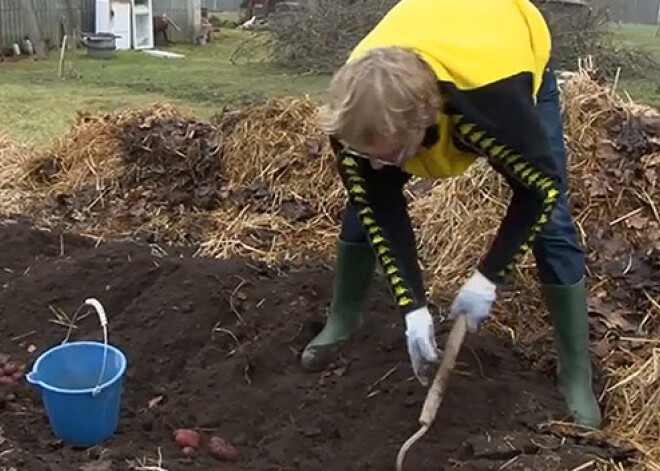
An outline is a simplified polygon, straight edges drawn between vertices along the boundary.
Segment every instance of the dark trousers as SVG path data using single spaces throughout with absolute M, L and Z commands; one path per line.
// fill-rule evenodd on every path
M 566 165 L 566 152 L 563 139 L 563 127 L 560 113 L 559 92 L 555 78 L 551 70 L 547 69 L 539 92 L 537 104 L 541 119 L 549 138 L 552 155 L 560 171 L 560 183 L 561 195 L 551 218 L 537 237 L 533 250 L 537 265 L 541 282 L 550 285 L 573 285 L 581 280 L 585 272 L 585 260 L 584 253 L 580 246 L 576 229 L 568 208 L 566 193 L 568 188 Z M 347 242 L 367 242 L 367 235 L 358 216 L 349 203 L 343 215 L 340 238 Z M 392 191 L 400 192 L 408 179 L 402 171 L 402 178 L 396 179 Z
M 545 284 L 558 285 L 572 285 L 580 281 L 585 274 L 585 258 L 584 253 L 580 246 L 576 228 L 568 209 L 567 196 L 568 183 L 567 178 L 567 166 L 566 151 L 563 138 L 563 127 L 560 113 L 559 92 L 555 78 L 551 70 L 547 68 L 538 97 L 538 108 L 549 139 L 552 155 L 560 172 L 560 184 L 561 196 L 550 220 L 539 235 L 533 248 L 541 282 Z

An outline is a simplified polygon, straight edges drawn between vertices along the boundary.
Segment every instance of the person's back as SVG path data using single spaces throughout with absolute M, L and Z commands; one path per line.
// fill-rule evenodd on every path
M 538 9 L 529 0 L 401 0 L 358 45 L 349 57 L 349 61 L 361 56 L 370 49 L 381 47 L 398 46 L 414 50 L 431 65 L 439 79 L 453 82 L 460 88 L 475 88 L 525 70 L 535 74 L 535 90 L 540 86 L 541 76 L 550 55 L 550 35 L 546 24 Z

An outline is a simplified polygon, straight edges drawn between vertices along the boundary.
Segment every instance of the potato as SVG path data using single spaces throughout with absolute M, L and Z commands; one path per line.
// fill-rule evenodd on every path
M 182 450 L 183 455 L 187 457 L 192 457 L 194 456 L 196 452 L 195 448 L 189 447 L 184 447 Z
M 14 394 L 7 394 L 5 398 L 7 402 L 12 402 L 16 400 L 16 395 Z
M 238 461 L 239 457 L 239 452 L 235 447 L 228 443 L 224 439 L 217 437 L 212 437 L 210 441 L 210 452 L 213 457 L 221 461 L 230 462 L 234 462 Z
M 18 382 L 22 380 L 24 376 L 24 373 L 20 371 L 16 371 L 12 376 L 12 379 L 16 382 Z
M 174 436 L 175 441 L 177 445 L 181 448 L 191 448 L 195 449 L 199 448 L 200 442 L 200 437 L 199 433 L 193 430 L 189 429 L 180 429 L 175 431 Z
M 13 363 L 9 363 L 4 366 L 3 370 L 6 376 L 11 376 L 17 372 L 18 370 L 18 365 L 17 365 Z

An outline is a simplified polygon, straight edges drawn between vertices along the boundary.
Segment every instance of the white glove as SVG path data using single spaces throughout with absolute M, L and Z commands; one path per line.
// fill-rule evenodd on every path
M 496 298 L 496 285 L 486 278 L 480 272 L 476 271 L 463 286 L 460 290 L 453 303 L 450 310 L 450 318 L 455 319 L 459 314 L 464 313 L 467 319 L 468 330 L 473 333 L 478 331 L 481 323 L 489 317 L 492 304 Z
M 433 320 L 427 307 L 423 307 L 410 312 L 405 316 L 407 344 L 408 351 L 414 373 L 417 378 L 423 386 L 427 386 L 429 377 L 432 367 L 438 360 L 438 350 L 435 338 Z

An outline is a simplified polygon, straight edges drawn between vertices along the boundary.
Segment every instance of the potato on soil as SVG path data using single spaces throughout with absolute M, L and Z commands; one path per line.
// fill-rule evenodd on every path
M 3 370 L 5 375 L 7 376 L 11 376 L 15 374 L 18 370 L 19 366 L 13 363 L 9 363 L 4 366 Z
M 213 457 L 221 461 L 230 462 L 234 462 L 238 461 L 239 457 L 239 452 L 235 447 L 228 443 L 224 439 L 217 437 L 212 437 L 210 441 L 210 452 Z
M 175 441 L 177 445 L 181 448 L 191 448 L 195 449 L 199 448 L 200 442 L 200 434 L 194 430 L 188 429 L 180 429 L 175 431 L 174 436 Z

